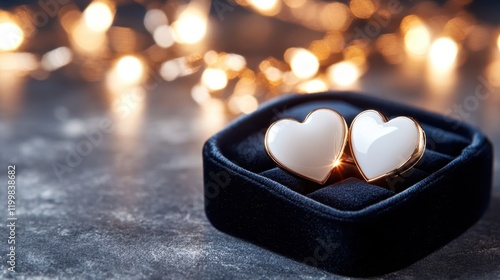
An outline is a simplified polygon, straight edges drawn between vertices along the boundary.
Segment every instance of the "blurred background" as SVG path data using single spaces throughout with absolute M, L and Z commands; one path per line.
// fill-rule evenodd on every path
M 491 0 L 449 0 L 445 1 L 377 0 L 326 1 L 314 0 L 194 0 L 190 1 L 138 0 L 81 0 L 0 1 L 0 137 L 2 162 L 19 164 L 20 170 L 21 199 L 19 213 L 26 218 L 26 252 L 31 252 L 32 259 L 20 259 L 22 269 L 61 276 L 56 270 L 37 270 L 36 258 L 58 259 L 53 255 L 64 246 L 46 240 L 45 234 L 81 237 L 82 232 L 94 232 L 96 238 L 121 236 L 116 230 L 158 230 L 161 236 L 175 223 L 180 229 L 169 236 L 181 243 L 186 241 L 183 229 L 195 233 L 210 241 L 191 240 L 172 253 L 174 258 L 190 264 L 199 256 L 213 253 L 207 244 L 214 240 L 232 243 L 211 229 L 203 214 L 201 147 L 204 141 L 237 116 L 251 113 L 262 103 L 272 98 L 295 92 L 307 94 L 329 90 L 348 90 L 378 96 L 440 113 L 480 127 L 498 148 L 500 142 L 500 2 Z M 220 257 L 230 263 L 235 256 L 228 248 L 218 248 Z M 495 176 L 493 205 L 499 205 L 500 187 L 499 177 Z M 119 270 L 126 263 L 116 263 L 112 269 L 102 258 L 104 271 Z M 144 255 L 159 248 L 143 241 Z M 499 175 L 500 151 L 495 151 L 495 175 Z M 498 247 L 489 234 L 483 248 Z M 90 262 L 92 257 L 81 247 L 79 253 Z M 499 230 L 498 215 L 493 217 L 495 232 Z M 464 261 L 457 269 L 468 270 L 468 262 Z M 425 264 L 415 270 L 421 274 L 428 269 Z M 299 268 L 296 273 L 318 273 Z M 141 274 L 144 267 L 131 267 Z M 123 251 L 117 252 L 117 259 L 123 259 Z M 260 249 L 254 249 L 253 254 L 264 254 Z M 186 255 L 186 246 L 194 255 Z M 454 248 L 459 252 L 464 249 L 458 245 Z M 52 245 L 42 248 L 44 242 Z
M 173 95 L 171 102 L 201 114 L 206 122 L 204 139 L 218 130 L 228 121 L 238 115 L 252 113 L 263 101 L 294 91 L 305 94 L 329 90 L 350 90 L 382 96 L 437 112 L 480 126 L 491 139 L 498 143 L 500 132 L 496 122 L 500 117 L 500 36 L 500 18 L 495 14 L 500 4 L 494 1 L 450 0 L 446 1 L 374 0 L 331 1 L 277 0 L 154 1 L 150 0 L 123 1 L 22 0 L 24 1 L 0 1 L 0 111 L 2 117 L 16 117 L 31 103 L 38 108 L 53 109 L 69 133 L 78 134 L 83 124 L 68 117 L 68 104 L 57 105 L 56 99 L 76 95 L 91 102 L 78 108 L 90 112 L 98 106 L 109 114 L 120 115 L 120 104 L 127 109 L 127 131 L 140 126 L 149 108 L 163 106 L 154 101 L 166 95 Z

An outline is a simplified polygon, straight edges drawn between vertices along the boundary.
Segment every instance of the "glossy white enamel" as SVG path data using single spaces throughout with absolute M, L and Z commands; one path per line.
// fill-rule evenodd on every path
M 418 146 L 420 137 L 418 128 L 414 121 L 406 117 L 398 117 L 387 122 L 386 123 L 379 113 L 370 110 L 360 113 L 351 125 L 350 136 L 350 142 L 353 155 L 361 171 L 368 180 L 374 179 L 394 171 L 408 162 Z
M 335 166 L 336 161 L 340 159 L 345 145 L 347 131 L 345 120 L 337 112 L 327 109 L 318 109 L 310 114 L 303 123 L 288 119 L 281 120 L 274 123 L 269 127 L 265 138 L 267 150 L 270 155 L 279 165 L 288 170 L 314 181 L 322 183 L 327 179 L 331 171 Z

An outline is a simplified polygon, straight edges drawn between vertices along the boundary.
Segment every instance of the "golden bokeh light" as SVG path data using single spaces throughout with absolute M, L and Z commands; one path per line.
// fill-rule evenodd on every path
M 209 90 L 204 86 L 200 84 L 196 84 L 192 89 L 191 91 L 191 95 L 194 101 L 201 105 L 209 101 L 211 98 Z
M 354 84 L 359 78 L 361 76 L 361 72 L 358 66 L 354 63 L 350 61 L 344 61 L 335 64 L 329 67 L 327 71 L 328 77 L 330 81 L 334 84 L 342 86 L 348 86 Z
M 451 39 L 446 37 L 442 37 L 433 42 L 430 48 L 429 53 L 429 59 L 431 64 L 434 68 L 441 69 L 445 69 L 449 68 L 455 64 L 458 52 L 458 47 L 456 42 Z
M 67 47 L 60 47 L 55 49 L 44 54 L 41 60 L 41 65 L 44 70 L 49 71 L 53 71 L 58 69 L 70 63 L 73 58 L 73 54 L 71 50 Z
M 429 48 L 430 44 L 431 36 L 429 31 L 425 25 L 421 24 L 416 24 L 408 29 L 404 37 L 404 41 L 406 50 L 410 53 L 414 55 L 422 55 L 426 54 Z
M 104 32 L 109 29 L 114 19 L 114 8 L 109 3 L 101 1 L 94 1 L 86 8 L 83 14 L 83 19 L 87 27 L 94 31 L 99 32 Z
M 307 0 L 284 0 L 284 3 L 291 8 L 298 8 L 302 6 L 306 3 Z
M 23 75 L 27 72 L 33 71 L 33 70 L 37 69 L 38 65 L 38 59 L 34 54 L 22 52 L 10 52 L 8 53 L 0 53 L 0 73 L 5 72 L 3 73 L 18 74 Z
M 350 9 L 352 13 L 355 17 L 363 19 L 367 19 L 371 17 L 376 10 L 376 8 L 375 3 L 371 0 L 351 0 L 349 4 Z
M 250 5 L 260 12 L 261 13 L 269 16 L 274 15 L 278 13 L 281 7 L 280 2 L 279 0 L 249 0 Z
M 172 23 L 172 28 L 174 39 L 177 43 L 184 44 L 194 44 L 199 42 L 205 37 L 207 30 L 207 16 L 203 14 L 199 8 L 192 6 L 194 7 L 189 7 L 180 14 L 176 21 Z
M 248 114 L 254 111 L 258 108 L 258 102 L 256 98 L 252 95 L 234 95 L 229 99 L 228 103 L 228 107 L 231 112 L 235 114 L 239 114 L 242 113 L 244 114 Z
M 135 56 L 129 55 L 130 56 L 125 56 L 118 60 L 116 66 L 118 77 L 124 81 L 130 81 L 134 83 L 140 81 L 144 72 L 144 66 L 141 60 Z
M 344 55 L 345 60 L 348 60 L 360 66 L 364 65 L 366 62 L 367 56 L 366 49 L 366 45 L 362 44 L 354 44 L 344 49 L 343 53 Z
M 499 51 L 500 49 L 500 33 L 497 38 L 497 47 Z
M 402 43 L 400 38 L 396 33 L 392 33 L 382 35 L 376 40 L 375 45 L 377 49 L 384 57 L 387 62 L 391 64 L 397 64 L 403 62 L 404 57 L 403 56 L 403 50 Z
M 348 6 L 342 3 L 338 2 L 331 2 L 333 3 L 328 3 L 318 8 L 316 12 L 312 13 L 312 17 L 317 18 L 319 12 L 319 19 L 323 29 L 331 31 L 336 30 L 345 31 L 349 26 L 352 21 L 352 17 Z
M 226 54 L 224 57 L 224 63 L 226 68 L 233 71 L 241 71 L 246 65 L 246 58 L 240 55 L 236 54 L 229 53 L 231 54 Z
M 327 85 L 323 80 L 319 79 L 312 79 L 314 80 L 307 81 L 302 83 L 297 86 L 297 91 L 300 93 L 310 93 L 323 92 L 329 89 Z
M 6 18 L 0 18 L 0 51 L 12 51 L 18 49 L 24 41 L 24 33 L 18 24 L 13 21 Z
M 492 62 L 487 66 L 486 71 L 486 76 L 487 80 L 491 85 L 496 87 L 500 87 L 500 60 L 497 60 Z
M 225 88 L 228 82 L 227 76 L 225 71 L 218 69 L 212 68 L 208 68 L 204 70 L 204 71 L 201 78 L 201 83 L 211 91 L 215 91 L 220 90 Z
M 153 33 L 153 38 L 157 45 L 163 48 L 167 48 L 171 47 L 174 43 L 173 34 L 172 36 L 171 28 L 167 25 L 161 25 L 156 28 Z
M 168 23 L 168 19 L 164 12 L 162 10 L 156 9 L 152 9 L 147 11 L 144 18 L 144 22 L 143 22 L 146 29 L 151 33 L 152 33 L 160 26 L 169 24 Z
M 319 67 L 319 62 L 316 56 L 308 50 L 300 48 L 293 48 L 287 50 L 285 54 L 285 58 L 289 63 L 293 73 L 299 78 L 303 79 L 307 79 L 315 76 L 318 71 Z
M 80 21 L 73 25 L 73 29 L 70 33 L 70 37 L 72 45 L 77 52 L 88 55 L 95 54 L 96 55 L 106 48 L 107 43 L 107 39 L 106 34 L 102 32 L 98 32 L 91 29 Z M 89 40 L 90 37 L 93 40 Z

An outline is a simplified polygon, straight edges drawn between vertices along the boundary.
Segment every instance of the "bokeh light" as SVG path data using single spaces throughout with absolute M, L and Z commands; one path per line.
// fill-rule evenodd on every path
M 350 61 L 344 61 L 333 65 L 328 68 L 327 72 L 329 80 L 333 83 L 337 85 L 344 86 L 348 86 L 354 84 L 359 78 L 361 74 L 360 70 L 356 64 Z
M 174 42 L 173 36 L 170 27 L 167 25 L 161 25 L 156 28 L 153 33 L 153 38 L 157 45 L 163 48 L 167 48 L 173 46 Z
M 318 71 L 319 67 L 319 62 L 316 56 L 309 51 L 305 49 L 299 48 L 289 49 L 285 54 L 285 59 L 288 60 L 293 73 L 298 77 L 302 79 L 307 79 L 315 76 Z
M 12 21 L 0 21 L 0 51 L 12 51 L 18 49 L 24 41 L 24 34 L 23 30 L 19 26 L 19 25 Z
M 258 102 L 257 100 L 254 96 L 246 94 L 248 95 L 235 95 L 230 98 L 228 102 L 228 106 L 232 113 L 237 114 L 243 113 L 244 114 L 248 114 L 254 111 L 258 108 Z
M 353 15 L 359 18 L 366 19 L 371 17 L 376 10 L 376 7 L 372 0 L 351 0 L 349 4 L 350 9 Z
M 274 15 L 279 11 L 280 7 L 280 1 L 276 0 L 248 0 L 252 7 L 253 7 L 263 14 L 268 15 Z
M 156 9 L 151 9 L 146 12 L 144 19 L 144 25 L 147 30 L 151 33 L 152 33 L 160 26 L 169 24 L 168 23 L 168 19 L 164 12 L 162 10 Z
M 409 29 L 405 34 L 404 39 L 406 50 L 412 54 L 417 55 L 424 55 L 428 51 L 430 44 L 431 36 L 430 38 L 430 33 L 426 26 L 422 24 L 417 24 Z
M 307 81 L 302 83 L 297 86 L 297 91 L 300 93 L 310 93 L 323 92 L 329 89 L 327 85 L 323 80 L 319 79 L 312 79 L 314 80 Z
M 109 3 L 98 1 L 94 1 L 86 8 L 83 14 L 83 18 L 86 25 L 92 30 L 98 32 L 103 32 L 109 29 L 113 21 L 114 17 L 114 10 Z
M 204 70 L 204 71 L 201 78 L 202 85 L 206 86 L 209 90 L 214 91 L 220 90 L 226 87 L 228 81 L 226 73 L 223 70 L 211 68 L 208 68 Z
M 433 42 L 430 48 L 429 52 L 429 56 L 430 62 L 433 67 L 440 69 L 445 69 L 451 67 L 455 63 L 458 52 L 458 47 L 456 42 L 451 39 L 446 37 L 442 37 Z
M 499 33 L 497 40 L 497 47 L 499 51 L 500 49 L 500 35 Z
M 144 67 L 142 61 L 138 58 L 134 56 L 131 55 L 120 58 L 116 64 L 116 72 L 119 79 L 124 82 L 137 83 L 142 79 L 144 72 Z
M 172 23 L 173 34 L 176 42 L 182 44 L 194 44 L 200 42 L 204 37 L 207 31 L 207 20 L 206 16 L 198 8 L 194 7 L 189 7 L 184 11 L 182 12 L 176 21 Z
M 204 86 L 200 84 L 196 84 L 192 89 L 191 91 L 191 95 L 194 101 L 201 105 L 202 104 L 204 104 L 210 100 L 211 98 L 209 90 Z
M 62 67 L 70 63 L 73 57 L 73 54 L 71 50 L 67 47 L 60 47 L 44 54 L 41 60 L 41 64 L 43 68 L 44 69 L 48 71 L 53 71 Z

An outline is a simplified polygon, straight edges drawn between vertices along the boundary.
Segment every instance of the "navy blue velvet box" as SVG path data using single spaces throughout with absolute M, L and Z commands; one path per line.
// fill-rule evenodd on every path
M 490 196 L 492 173 L 492 147 L 489 141 L 475 128 L 448 118 L 406 106 L 358 94 L 346 93 L 323 93 L 308 95 L 293 95 L 278 99 L 264 105 L 257 111 L 234 122 L 206 142 L 203 150 L 205 206 L 206 214 L 211 223 L 218 229 L 299 261 L 339 274 L 353 276 L 368 276 L 379 275 L 405 267 L 424 257 L 454 239 L 475 223 L 487 208 Z M 400 176 L 376 185 L 362 181 L 355 167 L 345 166 L 334 172 L 327 183 L 322 185 L 292 175 L 278 167 L 265 152 L 264 137 L 266 130 L 272 122 L 288 116 L 301 122 L 310 111 L 321 107 L 334 109 L 343 115 L 349 124 L 358 113 L 367 109 L 378 110 L 390 118 L 401 115 L 413 117 L 421 123 L 427 136 L 427 146 L 423 157 L 414 168 Z

